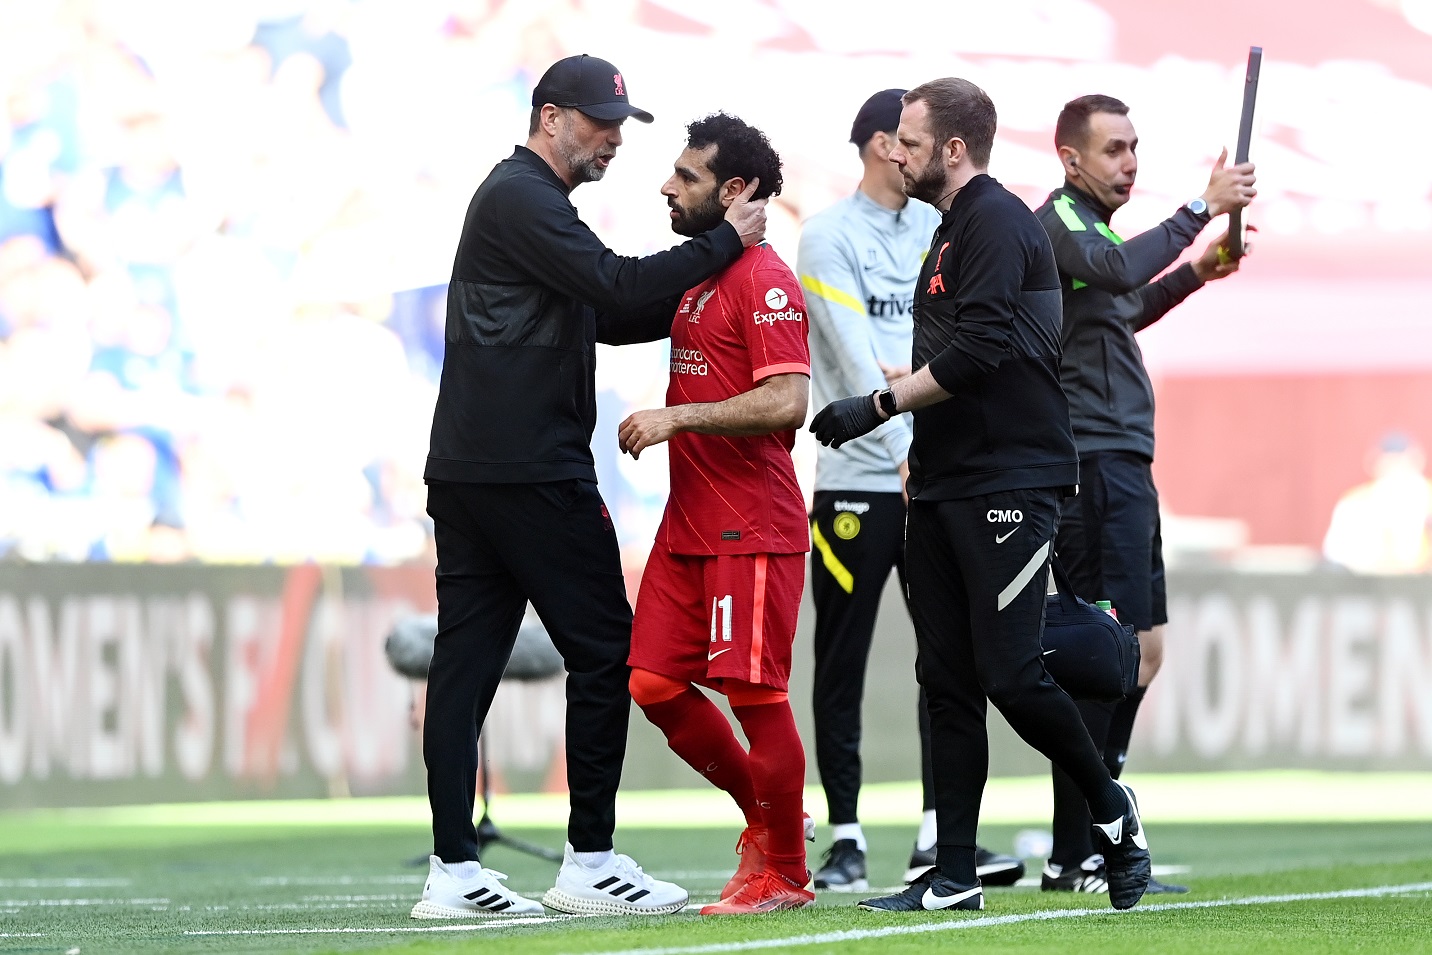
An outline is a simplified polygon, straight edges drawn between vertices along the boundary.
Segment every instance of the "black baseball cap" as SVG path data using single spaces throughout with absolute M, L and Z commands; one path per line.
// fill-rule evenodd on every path
M 643 123 L 653 123 L 653 115 L 629 104 L 623 76 L 611 62 L 592 56 L 583 54 L 558 60 L 543 75 L 532 94 L 532 107 L 539 107 L 545 104 L 576 108 L 592 118 L 611 121 L 632 117 Z
M 862 105 L 858 112 L 851 129 L 850 142 L 862 148 L 876 132 L 892 132 L 897 129 L 902 108 L 902 97 L 908 91 L 903 89 L 886 89 L 872 95 Z

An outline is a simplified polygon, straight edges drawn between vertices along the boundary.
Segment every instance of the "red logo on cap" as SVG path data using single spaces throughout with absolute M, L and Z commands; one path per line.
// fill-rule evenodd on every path
M 623 80 L 620 73 L 616 73 L 613 78 L 615 86 L 615 95 L 622 96 L 626 95 L 623 86 Z

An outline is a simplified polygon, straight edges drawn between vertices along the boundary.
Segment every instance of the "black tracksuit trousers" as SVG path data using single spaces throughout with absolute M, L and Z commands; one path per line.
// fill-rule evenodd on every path
M 904 558 L 905 505 L 900 492 L 817 491 L 813 498 L 810 585 L 815 611 L 813 705 L 817 766 L 827 802 L 829 824 L 858 823 L 858 800 L 862 782 L 862 706 L 868 661 L 881 599 L 892 568 L 898 573 L 902 594 L 906 590 Z M 929 751 L 929 726 L 922 689 L 917 700 L 917 723 L 920 735 L 924 809 L 934 808 Z M 902 687 L 880 687 L 881 702 L 899 697 Z
M 428 512 L 434 521 L 437 550 L 438 631 L 429 676 L 423 738 L 436 855 L 447 863 L 478 859 L 474 811 L 478 729 L 485 720 L 530 599 L 567 668 L 566 754 L 570 805 L 568 840 L 577 852 L 612 849 L 615 798 L 625 754 L 630 704 L 628 658 L 632 620 L 613 527 L 594 481 L 564 480 L 529 484 L 429 483 Z
M 1047 674 L 1041 656 L 1048 563 L 1060 511 L 1060 492 L 1051 488 L 999 492 L 965 499 L 911 503 L 907 531 L 906 568 L 918 646 L 917 676 L 928 697 L 938 829 L 938 866 L 946 876 L 966 885 L 975 881 L 975 842 L 982 794 L 988 773 L 987 700 L 994 703 L 1009 724 L 1024 740 L 1070 774 L 1097 812 L 1123 803 L 1073 701 Z

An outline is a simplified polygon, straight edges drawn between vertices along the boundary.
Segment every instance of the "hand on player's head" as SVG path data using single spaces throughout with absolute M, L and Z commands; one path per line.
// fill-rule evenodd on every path
M 1210 178 L 1208 187 L 1202 197 L 1208 204 L 1210 216 L 1215 216 L 1248 206 L 1257 194 L 1255 168 L 1252 162 L 1239 163 L 1231 166 L 1227 165 L 1228 150 L 1224 148 L 1214 166 Z
M 725 220 L 731 223 L 738 233 L 744 246 L 749 247 L 763 241 L 766 228 L 766 209 L 767 199 L 755 200 L 751 198 L 759 186 L 760 178 L 753 178 L 739 196 L 734 199 L 726 211 Z

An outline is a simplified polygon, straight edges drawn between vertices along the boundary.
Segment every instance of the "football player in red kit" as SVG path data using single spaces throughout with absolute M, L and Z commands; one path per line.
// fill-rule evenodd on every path
M 739 840 L 740 864 L 718 903 L 704 907 L 701 914 L 745 914 L 801 907 L 813 901 L 805 855 L 804 752 L 787 696 L 788 680 L 809 536 L 804 500 L 789 453 L 806 414 L 810 371 L 805 308 L 798 279 L 764 242 L 751 248 L 731 266 L 686 293 L 671 323 L 670 381 L 666 408 L 637 411 L 619 425 L 620 446 L 635 457 L 654 444 L 669 442 L 671 493 L 639 590 L 630 654 L 632 697 L 681 758 L 736 801 L 748 823 Z M 780 160 L 762 133 L 734 117 L 717 112 L 688 126 L 688 142 L 663 189 L 676 233 L 695 236 L 723 217 L 726 205 L 758 179 L 757 198 L 780 193 Z M 750 745 L 743 748 L 727 719 L 698 686 L 724 693 Z

